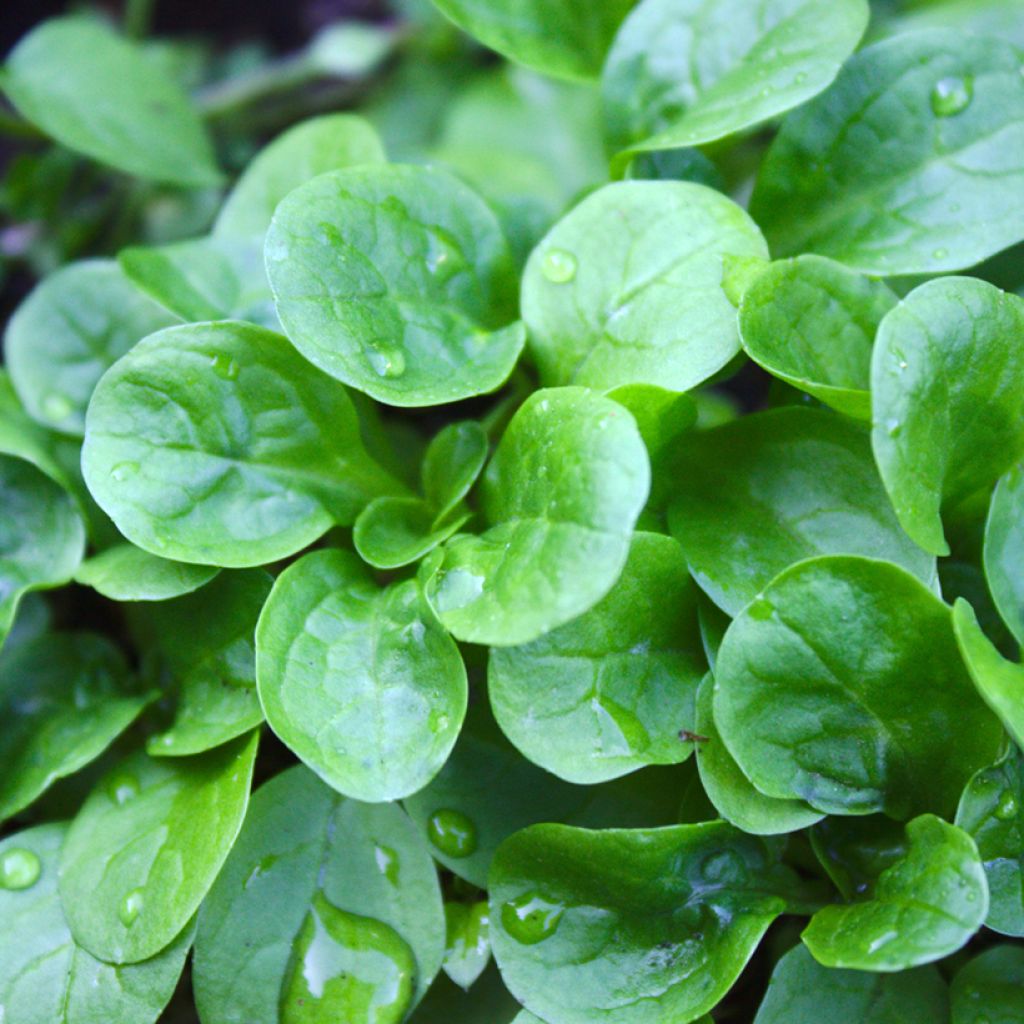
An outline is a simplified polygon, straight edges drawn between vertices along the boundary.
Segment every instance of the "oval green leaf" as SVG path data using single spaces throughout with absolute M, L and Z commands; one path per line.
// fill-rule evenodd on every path
M 872 444 L 881 475 L 903 528 L 922 548 L 936 554 L 949 554 L 940 512 L 983 487 L 992 485 L 1024 450 L 1024 351 L 1017 341 L 1024 333 L 1024 300 L 977 279 L 948 277 L 926 283 L 913 291 L 881 322 L 874 350 L 871 377 L 873 425 Z M 1017 85 L 1024 94 L 1023 78 Z
M 935 578 L 935 561 L 907 538 L 891 509 L 872 459 L 866 432 L 855 424 L 825 411 L 801 407 L 789 407 L 743 417 L 709 431 L 693 434 L 677 446 L 671 467 L 675 498 L 667 518 L 700 587 L 724 611 L 733 616 L 779 573 L 797 561 L 819 555 L 848 554 L 891 560 L 931 585 Z
M 918 581 L 893 564 L 863 558 L 835 556 L 807 560 L 785 571 L 736 617 L 726 633 L 716 662 L 715 720 L 729 751 L 758 790 L 777 799 L 799 799 L 826 813 L 864 815 L 878 810 L 898 819 L 923 811 L 951 814 L 970 775 L 994 759 L 1002 739 L 1002 727 L 977 694 L 960 660 L 953 634 L 950 610 Z
M 450 514 L 469 493 L 483 469 L 488 453 L 488 440 L 486 432 L 480 424 L 470 420 L 450 424 L 435 435 L 427 449 L 421 472 L 423 491 L 427 503 L 439 519 Z
M 23 38 L 8 57 L 0 84 L 20 114 L 63 145 L 113 167 L 144 178 L 189 187 L 217 185 L 221 179 L 211 145 L 198 114 L 177 84 L 152 60 L 97 19 L 80 17 L 48 19 Z
M 527 643 L 587 611 L 609 591 L 626 563 L 632 530 L 649 494 L 650 472 L 646 450 L 632 416 L 619 404 L 580 387 L 536 391 L 514 415 L 485 474 L 482 491 L 483 508 L 490 527 L 482 536 L 457 535 L 427 565 L 426 595 L 442 622 L 459 640 L 502 646 Z
M 423 788 L 444 764 L 457 738 L 467 706 L 467 679 L 459 649 L 431 614 L 414 579 L 381 589 L 353 553 L 326 549 L 306 555 L 279 576 L 259 620 L 256 635 L 258 689 L 268 723 L 281 740 L 333 788 L 356 799 L 372 802 L 399 799 Z
M 512 370 L 525 341 L 523 324 L 516 322 L 511 257 L 496 217 L 477 194 L 446 172 L 429 167 L 389 165 L 345 170 L 325 174 L 291 192 L 276 210 L 266 241 L 267 269 L 281 322 L 297 349 L 320 369 L 381 402 L 396 406 L 436 405 L 490 392 L 501 386 Z
M 276 776 L 254 795 L 244 829 L 200 912 L 193 976 L 200 1018 L 208 1024 L 298 1024 L 337 1020 L 350 1024 L 398 1024 L 440 970 L 445 943 L 445 920 L 436 872 L 423 841 L 397 805 L 366 805 L 339 796 L 301 765 Z
M 650 533 L 635 533 L 624 571 L 609 593 L 587 613 L 523 647 L 492 648 L 488 665 L 488 692 L 495 717 L 507 737 L 529 760 L 567 781 L 583 784 L 602 782 L 650 764 L 674 764 L 686 759 L 694 748 L 682 735 L 694 727 L 695 690 L 705 668 L 696 615 L 696 592 L 678 544 L 670 538 Z
M 744 210 L 721 193 L 691 182 L 637 181 L 607 185 L 583 200 L 552 229 L 531 254 L 523 278 L 521 303 L 532 353 L 544 385 L 578 384 L 603 389 L 638 383 L 652 384 L 674 391 L 687 391 L 722 369 L 740 351 L 735 309 L 722 287 L 723 265 L 728 257 L 765 259 L 769 253 L 759 230 Z
M 216 576 L 219 571 L 216 567 L 188 564 L 160 558 L 129 543 L 117 545 L 83 562 L 74 573 L 74 581 L 90 587 L 109 599 L 124 602 L 168 600 L 194 591 L 203 586 Z
M 353 543 L 361 558 L 370 565 L 382 569 L 395 569 L 418 561 L 457 531 L 469 518 L 468 514 L 457 516 L 435 529 L 437 517 L 429 504 L 418 498 L 381 497 L 376 499 L 364 508 L 357 519 L 353 529 Z
M 445 909 L 447 928 L 447 942 L 443 970 L 450 979 L 465 990 L 469 990 L 486 968 L 491 958 L 489 931 L 489 907 L 485 900 L 474 903 L 446 902 Z
M 99 782 L 72 823 L 60 856 L 59 883 L 62 904 L 75 940 L 95 956 L 115 965 L 147 960 L 166 947 L 186 926 L 214 881 L 239 832 L 247 805 L 258 734 L 253 734 L 191 759 L 152 759 L 140 753 L 127 758 Z
M 304 361 L 281 336 L 250 324 L 228 322 L 171 328 L 146 338 L 104 375 L 90 403 L 82 460 L 89 491 L 127 538 L 143 549 L 165 558 L 230 567 L 254 566 L 288 556 L 308 545 L 335 523 L 349 524 L 371 498 L 403 489 L 367 455 L 361 441 L 356 413 L 343 388 Z
M 1011 468 L 999 481 L 993 493 L 985 528 L 983 553 L 984 573 L 991 596 L 1002 619 L 1019 644 L 1024 645 L 1024 473 L 1019 465 Z
M 813 251 L 865 272 L 883 275 L 930 274 L 972 266 L 1024 237 L 1024 99 L 1018 50 L 1003 40 L 938 30 L 904 34 L 871 46 L 850 58 L 829 91 L 789 116 L 762 165 L 750 207 L 777 257 Z

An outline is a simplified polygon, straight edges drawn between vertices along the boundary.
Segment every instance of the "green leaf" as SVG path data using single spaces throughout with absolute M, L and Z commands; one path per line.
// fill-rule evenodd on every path
M 857 44 L 868 23 L 869 9 L 865 0 L 765 0 L 753 11 L 746 0 L 642 0 L 624 22 L 609 53 L 602 77 L 608 135 L 614 147 L 629 147 L 629 153 L 703 145 L 751 128 L 800 105 L 827 87 Z
M 829 816 L 810 830 L 809 837 L 814 854 L 846 901 L 852 901 L 868 893 L 876 878 L 906 854 L 906 836 L 902 824 L 880 814 L 865 816 L 847 817 Z
M 1024 332 L 1024 300 L 973 278 L 943 278 L 917 287 L 881 322 L 874 350 L 871 377 L 873 424 L 872 443 L 879 470 L 904 529 L 919 545 L 935 554 L 949 554 L 939 513 L 982 487 L 991 486 L 1024 450 L 1024 353 L 1016 341 Z
M 953 1024 L 1012 1024 L 1024 1018 L 1024 953 L 1019 946 L 1001 945 L 989 949 L 973 958 L 956 973 L 951 986 Z
M 694 731 L 699 737 L 695 745 L 697 765 L 704 790 L 719 815 L 745 832 L 757 835 L 770 835 L 797 831 L 818 822 L 824 815 L 802 801 L 774 799 L 759 792 L 741 770 L 723 742 L 713 719 L 713 677 L 708 673 L 698 688 Z
M 860 1024 L 904 1024 L 911 1021 L 930 1021 L 936 1024 L 949 1019 L 949 996 L 945 982 L 934 966 L 893 974 L 833 970 L 818 964 L 804 946 L 797 946 L 779 960 L 772 974 L 765 998 L 758 1011 L 754 1024 L 822 1024 L 826 1022 L 856 1022 Z
M 449 515 L 469 493 L 484 467 L 488 452 L 487 434 L 478 422 L 462 421 L 450 424 L 439 432 L 432 440 L 426 452 L 422 468 L 422 485 L 426 501 L 438 520 Z
M 101 1021 L 122 1024 L 154 1024 L 174 992 L 192 941 L 193 928 L 189 926 L 157 955 L 143 963 L 119 966 L 97 960 L 73 939 L 62 911 L 57 885 L 57 864 L 67 825 L 47 824 L 10 835 L 0 842 L 0 872 L 10 877 L 13 870 L 16 883 L 0 885 L 0 918 L 5 922 L 0 941 L 0 1013 L 4 1020 L 24 1024 L 96 1024 Z
M 386 158 L 381 141 L 373 127 L 363 118 L 350 114 L 327 114 L 306 120 L 288 129 L 263 148 L 247 166 L 222 206 L 214 228 L 214 236 L 221 238 L 245 238 L 262 237 L 269 227 L 276 207 L 291 191 L 320 174 L 354 165 L 385 163 Z
M 277 209 L 266 242 L 267 269 L 281 322 L 298 350 L 319 368 L 379 401 L 394 406 L 436 405 L 494 391 L 509 377 L 525 341 L 523 324 L 509 322 L 515 316 L 511 257 L 497 220 L 481 198 L 447 172 L 427 167 L 390 165 L 342 170 L 323 175 L 292 191 Z
M 743 346 L 748 355 L 768 372 L 845 414 L 861 420 L 871 420 L 870 379 L 872 346 L 881 319 L 896 305 L 897 298 L 884 283 L 859 275 L 830 260 L 810 255 L 774 262 L 756 278 L 743 295 L 739 310 L 739 327 Z
M 988 890 L 977 848 L 968 834 L 932 815 L 923 815 L 906 824 L 906 852 L 876 878 L 865 894 L 853 903 L 825 907 L 814 915 L 801 937 L 815 958 L 825 966 L 870 971 L 898 971 L 935 961 L 960 949 L 982 925 L 988 908 Z
M 993 493 L 985 527 L 983 557 L 985 577 L 993 600 L 1000 615 L 1019 644 L 1024 644 L 1024 475 L 1019 465 L 1011 467 L 999 481 Z
M 91 587 L 109 599 L 123 602 L 144 601 L 163 601 L 189 593 L 203 586 L 216 576 L 219 570 L 214 567 L 187 564 L 160 558 L 130 544 L 126 543 L 117 545 L 83 562 L 76 571 L 73 578 L 76 582 Z
M 687 758 L 694 748 L 680 733 L 693 728 L 696 687 L 705 668 L 696 617 L 696 592 L 678 544 L 670 538 L 650 533 L 635 533 L 625 568 L 610 592 L 588 612 L 527 645 L 492 649 L 488 666 L 488 691 L 496 720 L 510 740 L 531 761 L 567 781 L 586 784 L 605 781 L 649 764 L 675 764 Z
M 20 599 L 27 591 L 57 586 L 68 581 L 81 561 L 85 545 L 85 529 L 74 502 L 60 486 L 29 462 L 6 455 L 0 455 L 0 507 L 4 510 L 0 523 L 0 648 L 10 628 Z
M 177 84 L 133 45 L 115 34 L 98 20 L 68 17 L 46 20 L 22 39 L 9 56 L 0 85 L 20 113 L 64 146 L 131 174 L 171 184 L 194 187 L 216 185 L 221 179 L 212 148 L 196 111 Z
M 255 794 L 245 826 L 200 914 L 192 975 L 201 1019 L 222 1024 L 266 1024 L 337 1021 L 349 1024 L 396 1024 L 426 990 L 442 964 L 446 925 L 437 877 L 426 848 L 398 806 L 361 804 L 334 793 L 305 768 L 298 766 L 276 776 Z
M 256 636 L 258 688 L 268 723 L 285 744 L 332 787 L 353 798 L 372 802 L 398 799 L 423 788 L 445 763 L 458 735 L 468 702 L 466 674 L 458 648 L 434 618 L 414 579 L 380 588 L 355 556 L 339 549 L 308 553 L 279 576 L 259 620 Z
M 151 759 L 140 753 L 127 758 L 97 785 L 72 823 L 60 857 L 59 883 L 62 904 L 75 940 L 96 957 L 117 964 L 141 962 L 163 950 L 187 925 L 216 877 L 235 840 L 245 815 L 258 735 L 254 734 L 191 759 Z
M 977 845 L 987 879 L 990 896 L 989 911 L 985 923 L 987 927 L 1002 934 L 1018 937 L 1024 936 L 1024 864 L 1021 859 L 1024 848 L 1024 756 L 1015 748 L 997 763 L 981 770 L 971 779 L 963 793 L 956 817 L 956 824 L 972 836 Z
M 147 750 L 152 756 L 180 756 L 201 753 L 244 734 L 264 721 L 256 689 L 255 636 L 256 622 L 273 585 L 272 577 L 261 569 L 222 572 L 216 580 L 196 592 L 144 609 L 148 643 L 163 654 L 173 679 L 180 683 L 174 719 L 165 731 L 148 739 Z
M 493 962 L 469 991 L 463 990 L 444 975 L 438 977 L 420 1005 L 409 1019 L 410 1024 L 511 1024 L 523 1024 L 529 1018 L 528 1024 L 537 1024 L 536 1019 L 520 1010 L 519 1003 L 508 993 Z
M 123 656 L 102 636 L 85 632 L 42 634 L 0 654 L 0 717 L 5 725 L 0 732 L 0 762 L 5 766 L 0 778 L 0 822 L 30 804 L 56 780 L 73 773 L 97 757 L 139 714 L 148 701 L 133 683 Z
M 597 77 L 615 33 L 635 0 L 603 0 L 599 4 L 586 0 L 489 0 L 485 4 L 474 0 L 434 0 L 435 5 L 458 26 L 510 60 L 554 77 L 585 80 Z
M 170 328 L 146 338 L 104 375 L 89 406 L 82 467 L 91 493 L 129 540 L 151 553 L 176 560 L 232 567 L 259 565 L 300 551 L 335 523 L 350 524 L 364 505 L 377 495 L 403 490 L 363 449 L 355 410 L 342 388 L 307 363 L 278 335 L 250 324 L 227 322 Z
M 90 260 L 69 264 L 46 277 L 19 306 L 7 324 L 4 339 L 4 354 L 12 381 L 27 412 L 43 426 L 80 437 L 84 430 L 85 409 L 96 383 L 106 369 L 145 336 L 171 324 L 174 320 L 133 288 L 115 262 L 107 260 Z
M 1024 238 L 1024 91 L 1021 87 L 1019 51 L 1003 40 L 938 30 L 904 34 L 870 47 L 851 57 L 828 92 L 789 116 L 762 164 L 750 208 L 777 257 L 813 251 L 868 273 L 890 275 L 935 273 L 968 267 Z
M 491 932 L 495 958 L 511 991 L 534 1013 L 559 1024 L 585 1024 L 612 1019 L 623 1024 L 691 1020 L 712 1008 L 731 987 L 772 921 L 784 910 L 796 879 L 760 839 L 742 834 L 722 821 L 657 829 L 592 832 L 558 825 L 535 825 L 512 836 L 499 848 L 490 872 Z
M 540 242 L 527 263 L 522 286 L 522 311 L 529 333 L 530 347 L 544 385 L 578 384 L 603 389 L 640 382 L 676 391 L 687 391 L 722 369 L 740 350 L 735 310 L 722 288 L 723 262 L 730 257 L 766 259 L 768 251 L 757 227 L 742 208 L 718 192 L 692 182 L 636 181 L 607 185 L 580 202 Z
M 443 969 L 449 978 L 467 992 L 484 971 L 491 959 L 489 932 L 489 908 L 486 901 L 480 901 L 472 904 L 448 902 L 444 905 L 447 924 L 447 945 Z
M 973 608 L 961 598 L 956 601 L 953 612 L 953 621 L 956 638 L 964 663 L 980 695 L 995 713 L 1018 745 L 1024 745 L 1024 666 L 1005 659 L 982 631 Z
M 799 799 L 826 813 L 863 815 L 879 810 L 898 819 L 927 810 L 950 814 L 970 775 L 995 757 L 1003 736 L 1000 724 L 976 693 L 957 653 L 949 608 L 906 572 L 891 563 L 837 555 L 800 562 L 778 576 L 730 625 L 717 658 L 714 716 L 727 748 L 758 790 L 777 799 Z
M 609 592 L 626 562 L 632 529 L 648 495 L 650 471 L 646 451 L 632 416 L 619 404 L 580 387 L 537 391 L 516 412 L 485 475 L 482 490 L 483 509 L 490 527 L 482 536 L 457 535 L 427 563 L 426 595 L 442 623 L 460 640 L 502 646 L 527 643 L 587 611 Z
M 357 518 L 353 531 L 353 543 L 361 558 L 370 565 L 382 569 L 395 569 L 417 561 L 453 535 L 469 518 L 468 514 L 450 519 L 435 530 L 436 517 L 428 503 L 416 498 L 381 497 L 368 504 Z
M 935 578 L 935 560 L 919 549 L 903 532 L 886 497 L 871 456 L 867 435 L 858 425 L 826 412 L 802 407 L 789 407 L 748 416 L 692 437 L 677 447 L 672 465 L 676 499 L 669 509 L 669 524 L 699 585 L 723 611 L 733 616 L 782 570 L 798 561 L 818 555 L 853 554 L 893 561 L 931 586 Z

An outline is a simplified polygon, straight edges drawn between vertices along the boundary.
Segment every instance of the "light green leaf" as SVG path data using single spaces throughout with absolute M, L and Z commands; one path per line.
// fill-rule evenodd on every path
M 983 632 L 971 605 L 960 597 L 954 605 L 953 622 L 957 641 L 963 660 L 980 695 L 1000 719 L 1017 744 L 1024 747 L 1024 666 L 1005 659 Z
M 219 570 L 213 567 L 176 562 L 160 558 L 130 544 L 126 543 L 117 545 L 83 562 L 74 573 L 74 581 L 90 587 L 109 599 L 123 602 L 144 601 L 163 601 L 189 593 L 203 586 L 216 576 Z
M 139 714 L 149 699 L 137 691 L 122 654 L 102 636 L 85 632 L 42 634 L 0 654 L 0 719 L 4 724 L 0 734 L 0 822 L 27 806 L 59 778 L 70 775 L 97 757 Z
M 474 984 L 490 962 L 491 954 L 489 931 L 489 908 L 486 900 L 470 904 L 449 901 L 444 905 L 447 924 L 447 945 L 443 969 L 449 978 L 467 992 Z
M 488 454 L 488 441 L 486 433 L 479 423 L 472 421 L 463 421 L 450 424 L 439 432 L 432 440 L 427 450 L 422 468 L 422 485 L 426 501 L 439 520 L 451 513 L 468 494 L 482 471 Z
M 1024 938 L 1024 864 L 1021 859 L 1024 848 L 1024 755 L 1015 748 L 996 764 L 981 770 L 971 779 L 963 793 L 956 817 L 956 824 L 970 835 L 976 843 L 982 860 L 990 894 L 989 911 L 985 923 L 987 927 L 1002 934 Z
M 1024 452 L 1024 353 L 1017 341 L 1024 333 L 1024 300 L 973 278 L 941 278 L 918 287 L 882 320 L 874 348 L 871 377 L 873 426 L 872 443 L 879 470 L 904 529 L 919 545 L 935 554 L 949 554 L 939 513 L 982 487 L 989 486 Z M 1024 78 L 1017 83 L 1024 95 Z
M 1024 475 L 1020 465 L 1010 468 L 998 483 L 993 493 L 985 527 L 983 557 L 985 579 L 998 612 L 1019 644 L 1024 644 Z
M 457 535 L 426 563 L 426 595 L 444 625 L 460 640 L 502 646 L 527 643 L 587 611 L 610 590 L 626 562 L 632 529 L 648 495 L 650 474 L 646 451 L 632 416 L 619 404 L 580 387 L 537 391 L 516 412 L 485 475 L 482 488 L 483 509 L 491 527 L 481 536 Z
M 869 21 L 867 0 L 761 0 L 753 8 L 748 0 L 642 0 L 625 20 L 610 51 L 601 79 L 610 142 L 617 148 L 628 146 L 630 153 L 703 145 L 753 127 L 800 105 L 827 87 L 857 44 Z
M 779 960 L 771 976 L 765 998 L 758 1011 L 754 1024 L 820 1024 L 846 1022 L 861 1024 L 906 1024 L 911 1021 L 927 1021 L 939 1024 L 949 1018 L 949 996 L 945 982 L 933 966 L 892 974 L 830 969 L 818 964 L 804 946 L 797 946 Z
M 800 562 L 778 576 L 730 625 L 717 657 L 714 717 L 729 751 L 758 790 L 777 799 L 799 799 L 826 813 L 864 815 L 878 810 L 898 819 L 926 810 L 951 814 L 966 782 L 976 770 L 994 759 L 1002 740 L 1002 727 L 974 690 L 957 652 L 949 608 L 906 572 L 889 563 L 856 557 L 832 556 Z
M 676 499 L 669 509 L 669 524 L 685 554 L 696 581 L 718 606 L 733 616 L 780 572 L 801 559 L 827 554 L 854 554 L 894 561 L 931 586 L 935 578 L 935 562 L 904 534 L 886 497 L 871 456 L 866 432 L 855 424 L 827 412 L 803 407 L 789 407 L 748 416 L 692 437 L 677 446 L 671 474 Z
M 570 782 L 587 784 L 605 781 L 649 764 L 674 764 L 687 758 L 694 748 L 680 733 L 693 728 L 696 687 L 705 668 L 696 617 L 696 592 L 678 545 L 673 539 L 652 533 L 636 533 L 625 568 L 610 592 L 592 610 L 527 645 L 492 649 L 488 667 L 488 691 L 496 720 L 513 744 L 535 764 Z
M 129 540 L 151 553 L 176 560 L 232 567 L 259 565 L 300 551 L 335 523 L 349 524 L 372 497 L 403 490 L 363 449 L 355 410 L 342 388 L 302 359 L 281 336 L 250 324 L 229 322 L 175 327 L 148 337 L 108 371 L 97 387 L 89 409 L 82 465 L 91 493 Z
M 1020 17 L 1020 10 L 1017 0 L 930 0 L 926 4 L 916 3 L 904 5 L 909 9 L 885 24 L 886 32 L 906 32 L 929 28 L 953 29 L 959 32 L 1008 40 L 1018 47 L 1024 48 L 1024 24 Z
M 382 497 L 376 499 L 364 508 L 357 519 L 353 531 L 353 543 L 361 558 L 370 565 L 382 569 L 395 569 L 415 562 L 430 552 L 456 532 L 469 518 L 468 514 L 451 518 L 435 529 L 436 517 L 431 507 L 421 499 L 409 498 Z
M 179 685 L 174 719 L 165 731 L 148 739 L 147 750 L 152 756 L 179 756 L 196 754 L 214 748 L 258 726 L 264 720 L 256 689 L 255 636 L 256 622 L 273 585 L 272 577 L 261 569 L 222 572 L 217 579 L 197 592 L 144 609 L 147 642 L 164 655 L 172 677 Z
M 323 175 L 294 190 L 278 207 L 265 244 L 267 269 L 279 316 L 288 336 L 303 355 L 327 373 L 385 404 L 399 406 L 437 405 L 493 391 L 507 379 L 524 344 L 524 328 L 515 318 L 511 257 L 495 215 L 472 190 L 446 172 L 428 167 L 390 165 L 342 170 Z
M 81 561 L 85 546 L 85 530 L 74 501 L 60 486 L 29 462 L 6 455 L 0 455 L 0 508 L 4 509 L 0 523 L 0 648 L 10 628 L 20 599 L 27 591 L 57 586 L 68 581 Z
M 744 834 L 721 821 L 659 829 L 590 831 L 557 825 L 535 825 L 514 835 L 499 848 L 490 872 L 491 930 L 494 954 L 507 985 L 529 1010 L 557 1024 L 586 1024 L 613 1019 L 619 1024 L 644 1024 L 671 1020 L 690 1021 L 713 1007 L 733 984 L 771 922 L 784 910 L 796 879 L 762 840 Z
M 117 964 L 141 962 L 163 950 L 187 925 L 216 877 L 235 840 L 245 815 L 258 735 L 254 734 L 191 759 L 151 759 L 140 753 L 127 758 L 97 785 L 72 823 L 61 854 L 59 880 L 62 905 L 75 940 L 96 957 Z
M 374 802 L 401 798 L 424 787 L 445 762 L 458 736 L 467 704 L 467 676 L 457 646 L 437 622 L 423 598 L 417 581 L 409 580 L 381 589 L 354 555 L 337 549 L 308 553 L 279 576 L 259 620 L 256 636 L 258 689 L 268 723 L 283 742 L 332 787 L 356 799 Z
M 871 420 L 870 380 L 872 347 L 880 321 L 896 304 L 897 298 L 884 283 L 859 275 L 832 261 L 811 254 L 770 264 L 744 292 L 739 309 L 739 323 L 742 345 L 749 356 L 770 373 L 843 413 L 861 420 Z
M 107 260 L 90 260 L 69 264 L 46 277 L 19 306 L 7 324 L 4 339 L 4 354 L 12 382 L 26 411 L 43 426 L 80 437 L 84 429 L 85 410 L 96 383 L 106 369 L 145 336 L 171 324 L 173 319 L 133 288 L 115 262 Z
M 374 128 L 362 118 L 351 114 L 328 114 L 303 121 L 284 132 L 263 148 L 247 166 L 222 206 L 214 228 L 214 236 L 221 238 L 262 238 L 269 227 L 276 207 L 291 191 L 320 174 L 354 165 L 384 163 L 386 158 L 382 144 Z
M 906 825 L 906 851 L 877 877 L 872 886 L 855 902 L 825 907 L 814 915 L 801 937 L 813 956 L 825 966 L 870 971 L 898 971 L 935 961 L 959 950 L 981 926 L 988 909 L 988 890 L 977 848 L 966 832 L 932 815 L 922 815 Z
M 1024 1018 L 1024 953 L 1019 946 L 1003 945 L 991 948 L 976 956 L 961 968 L 954 977 L 951 987 L 953 1024 L 1014 1024 Z
M 93 18 L 69 17 L 46 20 L 22 39 L 9 56 L 0 84 L 19 113 L 63 145 L 130 174 L 172 184 L 194 187 L 216 185 L 221 179 L 210 142 L 198 115 L 178 85 L 133 45 Z
M 713 719 L 713 677 L 708 673 L 698 688 L 694 731 L 699 737 L 695 745 L 697 764 L 704 790 L 715 809 L 722 817 L 745 832 L 758 835 L 770 835 L 798 831 L 820 820 L 824 816 L 803 801 L 774 799 L 759 792 L 741 770 L 722 740 Z
M 723 264 L 728 257 L 767 258 L 768 252 L 759 230 L 743 209 L 722 194 L 692 182 L 636 181 L 609 185 L 588 196 L 556 225 L 534 250 L 526 267 L 522 289 L 522 312 L 529 331 L 530 346 L 544 385 L 578 384 L 604 389 L 640 382 L 676 391 L 687 391 L 722 369 L 740 350 L 735 310 L 722 288 Z
M 635 0 L 603 0 L 599 4 L 588 0 L 489 0 L 485 4 L 475 0 L 434 0 L 435 5 L 457 25 L 487 46 L 513 61 L 554 77 L 572 79 L 591 79 L 597 77 L 617 28 Z
M 13 834 L 0 842 L 0 871 L 13 864 L 21 875 L 16 885 L 0 885 L 0 918 L 5 922 L 0 938 L 0 1018 L 13 1024 L 154 1024 L 175 991 L 195 931 L 190 925 L 156 956 L 142 963 L 120 966 L 99 961 L 74 941 L 66 922 L 57 890 L 57 864 L 67 825 L 47 824 Z
M 937 30 L 901 35 L 869 47 L 850 59 L 828 92 L 789 116 L 761 167 L 750 208 L 777 257 L 813 251 L 868 273 L 890 275 L 935 273 L 969 267 L 1024 237 L 1024 90 L 1021 85 L 1019 51 L 1003 40 Z
M 200 1017 L 209 1024 L 273 1024 L 284 1022 L 344 1021 L 348 1024 L 396 1024 L 426 990 L 441 966 L 445 942 L 445 922 L 438 880 L 426 847 L 397 805 L 363 805 L 334 793 L 305 768 L 299 765 L 275 777 L 255 794 L 246 824 L 200 914 L 193 977 Z

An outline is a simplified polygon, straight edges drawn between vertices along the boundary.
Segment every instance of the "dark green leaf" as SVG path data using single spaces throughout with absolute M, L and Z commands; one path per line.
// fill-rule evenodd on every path
M 959 970 L 953 980 L 951 988 L 953 1024 L 1015 1024 L 1024 1018 L 1024 953 L 1019 946 L 1001 945 L 985 951 L 970 961 Z

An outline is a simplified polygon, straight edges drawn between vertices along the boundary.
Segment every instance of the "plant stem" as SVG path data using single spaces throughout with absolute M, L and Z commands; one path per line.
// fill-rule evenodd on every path
M 215 83 L 200 90 L 196 97 L 197 104 L 202 114 L 208 119 L 215 120 L 224 118 L 246 108 L 254 106 L 265 100 L 299 88 L 315 80 L 321 73 L 305 52 L 271 62 L 253 72 Z
M 155 0 L 126 0 L 123 18 L 123 26 L 125 34 L 132 39 L 142 39 L 148 34 L 152 21 L 155 5 Z

